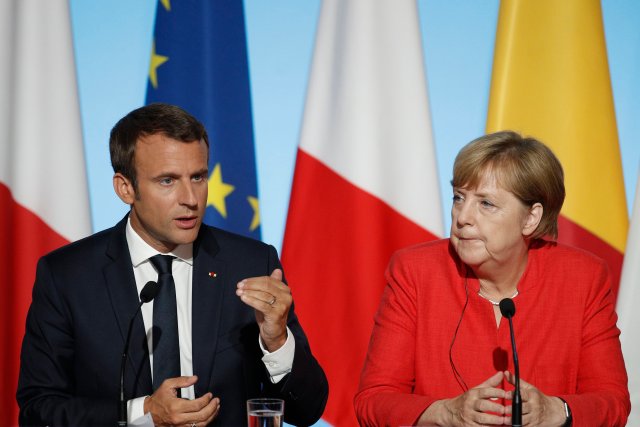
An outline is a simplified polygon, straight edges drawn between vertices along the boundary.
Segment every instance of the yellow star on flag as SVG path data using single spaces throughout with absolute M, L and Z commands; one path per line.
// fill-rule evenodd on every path
M 225 198 L 234 191 L 235 187 L 234 186 L 223 182 L 220 163 L 216 164 L 213 172 L 208 181 L 208 193 L 207 206 L 211 205 L 220 213 L 223 218 L 227 217 Z
M 154 89 L 157 89 L 158 85 L 157 76 L 157 68 L 164 63 L 169 59 L 169 57 L 156 54 L 155 45 L 155 41 L 154 39 L 152 46 L 151 59 L 149 69 L 149 78 L 151 82 Z
M 167 11 L 169 11 L 171 10 L 170 1 L 171 0 L 160 0 L 162 4 Z
M 254 231 L 260 224 L 259 202 L 258 198 L 252 196 L 248 196 L 247 199 L 252 208 L 254 212 L 253 218 L 250 227 L 250 231 Z

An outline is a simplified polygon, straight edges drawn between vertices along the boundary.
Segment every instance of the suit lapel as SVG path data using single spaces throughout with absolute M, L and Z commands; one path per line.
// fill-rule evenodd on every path
M 138 298 L 133 269 L 125 235 L 127 216 L 114 227 L 106 254 L 110 259 L 103 271 L 114 314 L 117 320 L 122 339 L 121 343 L 116 344 L 123 348 L 131 319 L 138 306 Z M 145 330 L 142 315 L 138 313 L 133 325 L 128 353 L 128 368 L 126 392 L 129 398 L 150 393 L 152 389 L 151 376 Z M 135 381 L 128 380 L 135 377 Z
M 215 357 L 219 328 L 224 296 L 224 289 L 232 284 L 226 283 L 226 266 L 220 259 L 216 258 L 219 248 L 214 236 L 209 229 L 203 226 L 200 231 L 198 239 L 194 245 L 194 264 L 192 282 L 192 345 L 194 374 L 198 375 L 200 379 L 195 386 L 196 397 L 201 396 L 209 390 Z
M 194 263 L 192 279 L 192 336 L 193 372 L 201 378 L 195 386 L 196 397 L 203 395 L 210 387 L 224 297 L 224 288 L 235 285 L 226 281 L 226 264 L 216 257 L 219 251 L 219 247 L 214 236 L 207 227 L 203 226 L 194 245 Z M 110 259 L 103 271 L 113 310 L 116 317 L 122 338 L 120 345 L 124 346 L 131 318 L 137 307 L 138 295 L 125 233 L 127 217 L 115 226 L 107 250 L 107 255 Z M 134 322 L 128 356 L 129 361 L 127 379 L 135 375 L 135 384 L 128 380 L 126 392 L 134 396 L 152 393 L 152 385 L 146 336 L 142 316 L 138 314 Z

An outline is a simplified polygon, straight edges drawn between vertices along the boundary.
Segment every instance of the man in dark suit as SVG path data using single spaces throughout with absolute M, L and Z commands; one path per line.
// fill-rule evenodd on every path
M 164 104 L 154 104 L 133 111 L 118 122 L 111 132 L 110 147 L 115 193 L 130 206 L 130 213 L 114 227 L 52 252 L 39 261 L 23 343 L 18 393 L 21 425 L 80 426 L 116 425 L 121 354 L 131 318 L 139 302 L 139 293 L 148 281 L 159 281 L 161 290 L 155 300 L 143 305 L 142 315 L 135 318 L 126 368 L 125 389 L 130 421 L 142 416 L 151 417 L 155 425 L 246 425 L 246 399 L 257 397 L 272 397 L 285 399 L 285 421 L 298 425 L 314 424 L 322 414 L 328 394 L 327 379 L 315 358 L 294 312 L 290 290 L 285 283 L 276 251 L 272 246 L 201 224 L 207 202 L 208 138 L 203 125 L 180 108 Z M 168 299 L 162 292 L 171 289 L 172 314 L 180 344 L 172 345 L 175 354 L 161 353 L 160 346 L 171 334 L 156 323 L 163 315 L 153 313 Z M 160 369 L 172 358 L 179 358 L 176 375 L 169 375 Z M 168 273 L 154 261 L 156 255 L 170 255 Z M 170 274 L 172 285 L 166 285 L 159 277 Z

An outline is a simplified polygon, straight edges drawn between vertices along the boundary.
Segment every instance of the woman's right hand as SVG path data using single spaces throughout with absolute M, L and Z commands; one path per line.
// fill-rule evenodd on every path
M 506 393 L 503 389 L 497 388 L 502 382 L 504 377 L 504 372 L 498 372 L 487 380 L 455 398 L 436 401 L 424 411 L 418 421 L 417 425 L 426 426 L 455 426 L 503 425 L 508 411 L 507 407 L 501 404 L 496 400 L 505 398 Z

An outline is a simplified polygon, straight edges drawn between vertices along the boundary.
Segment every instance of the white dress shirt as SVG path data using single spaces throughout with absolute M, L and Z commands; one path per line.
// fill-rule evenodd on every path
M 178 245 L 169 255 L 176 257 L 172 265 L 172 273 L 175 281 L 180 354 L 181 376 L 193 376 L 192 337 L 192 294 L 193 244 Z M 133 266 L 138 295 L 148 281 L 157 281 L 158 274 L 148 258 L 160 253 L 142 239 L 132 227 L 129 218 L 126 229 L 126 238 Z M 287 339 L 283 347 L 272 353 L 267 352 L 258 336 L 258 340 L 264 356 L 262 360 L 271 377 L 273 383 L 280 381 L 292 368 L 295 349 L 295 340 L 287 327 Z M 141 310 L 148 343 L 151 372 L 153 376 L 153 356 L 152 337 L 153 315 L 153 301 L 142 305 Z M 128 422 L 130 423 L 143 415 L 144 396 L 128 401 Z M 181 397 L 189 399 L 195 399 L 194 386 L 181 389 Z

